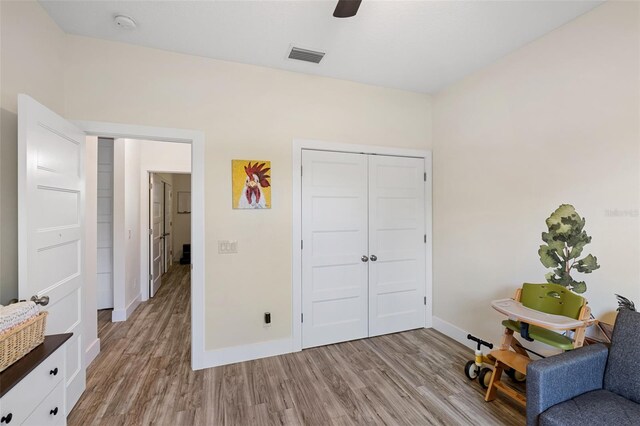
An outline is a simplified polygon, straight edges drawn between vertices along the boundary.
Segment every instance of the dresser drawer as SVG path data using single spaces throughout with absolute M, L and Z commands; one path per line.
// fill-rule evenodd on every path
M 40 403 L 49 395 L 56 386 L 60 384 L 64 385 L 64 347 L 61 347 L 52 354 L 32 371 L 14 387 L 2 397 L 0 407 L 0 416 L 5 419 L 0 425 L 1 426 L 21 425 Z M 10 417 L 11 419 L 9 424 L 6 420 Z
M 64 381 L 60 381 L 46 398 L 35 409 L 22 425 L 25 426 L 44 426 L 65 425 L 66 423 L 64 392 Z

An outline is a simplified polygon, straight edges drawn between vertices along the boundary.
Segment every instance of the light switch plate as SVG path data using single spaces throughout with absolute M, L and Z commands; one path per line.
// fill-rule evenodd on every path
M 238 253 L 238 242 L 234 240 L 235 241 L 225 240 L 219 240 L 218 243 L 218 253 L 221 254 L 233 254 Z

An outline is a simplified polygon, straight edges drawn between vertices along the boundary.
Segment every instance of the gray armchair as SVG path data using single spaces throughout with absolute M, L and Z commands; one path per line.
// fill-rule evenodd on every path
M 618 314 L 612 338 L 612 344 L 610 349 L 601 344 L 592 345 L 530 363 L 527 369 L 527 426 L 618 425 L 640 425 L 640 313 L 624 309 Z

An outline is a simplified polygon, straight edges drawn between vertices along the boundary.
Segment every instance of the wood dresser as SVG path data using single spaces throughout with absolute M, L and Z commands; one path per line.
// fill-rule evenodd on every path
M 71 337 L 72 333 L 45 336 L 45 341 L 0 374 L 0 426 L 29 425 L 66 425 L 66 417 L 65 406 L 66 400 L 64 379 L 65 375 L 65 342 Z

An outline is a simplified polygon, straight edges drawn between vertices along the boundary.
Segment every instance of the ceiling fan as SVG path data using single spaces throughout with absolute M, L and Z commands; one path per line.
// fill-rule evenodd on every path
M 358 10 L 362 0 L 339 0 L 333 14 L 334 17 L 341 18 L 346 18 L 355 16 Z

